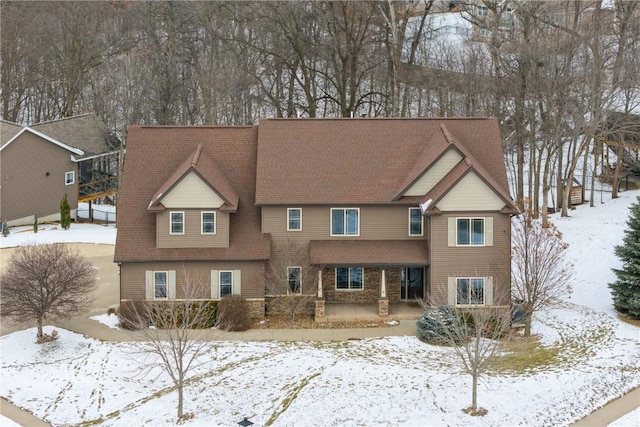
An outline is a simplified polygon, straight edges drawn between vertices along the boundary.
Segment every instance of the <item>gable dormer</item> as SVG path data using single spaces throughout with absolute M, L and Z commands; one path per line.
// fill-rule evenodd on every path
M 156 247 L 163 248 L 229 247 L 229 234 L 230 214 L 237 211 L 239 199 L 237 193 L 215 163 L 199 145 L 196 149 L 164 183 L 153 196 L 147 210 L 156 213 Z

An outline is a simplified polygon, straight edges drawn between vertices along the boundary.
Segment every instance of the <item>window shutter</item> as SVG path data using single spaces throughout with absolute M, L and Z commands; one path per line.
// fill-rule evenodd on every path
M 493 277 L 486 277 L 485 280 L 484 290 L 485 300 L 485 305 L 493 305 Z
M 448 304 L 452 306 L 456 306 L 457 294 L 457 287 L 456 278 L 454 277 L 448 277 Z
M 456 218 L 448 218 L 448 246 L 456 246 Z
M 167 277 L 168 285 L 168 299 L 175 299 L 176 297 L 176 271 L 174 270 L 169 270 L 168 273 L 168 279 Z
M 493 217 L 485 217 L 485 246 L 493 246 Z
M 211 298 L 214 299 L 219 299 L 219 270 L 211 270 Z
M 145 282 L 146 288 L 145 286 L 146 298 L 147 300 L 151 300 L 154 299 L 155 294 L 154 289 L 154 282 L 153 271 L 148 270 L 146 271 L 145 272 Z
M 237 295 L 241 295 L 241 270 L 233 270 L 233 285 L 232 294 Z

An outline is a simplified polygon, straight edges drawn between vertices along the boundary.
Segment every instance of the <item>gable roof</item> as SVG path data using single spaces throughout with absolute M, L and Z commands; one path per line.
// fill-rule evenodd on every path
M 120 196 L 118 229 L 114 258 L 115 262 L 174 261 L 199 260 L 256 260 L 269 258 L 270 251 L 269 235 L 262 234 L 260 212 L 255 205 L 255 173 L 257 149 L 257 128 L 246 126 L 240 127 L 182 126 L 131 126 L 128 131 L 126 159 Z M 230 214 L 229 248 L 156 248 L 156 213 L 147 209 L 152 196 L 184 174 L 185 168 L 197 171 L 208 182 L 213 182 L 220 193 L 237 207 L 237 212 Z M 220 180 L 220 176 L 226 177 L 227 183 Z
M 198 144 L 194 152 L 189 155 L 186 159 L 160 188 L 156 192 L 151 199 L 148 210 L 157 210 L 162 200 L 171 190 L 184 176 L 193 171 L 206 183 L 210 186 L 212 190 L 224 200 L 225 204 L 222 209 L 235 212 L 237 208 L 239 196 L 225 176 L 216 165 L 207 152 L 203 150 L 202 144 Z
M 446 151 L 452 147 L 460 152 L 463 158 L 507 204 L 511 204 L 498 125 L 496 118 L 362 118 L 358 119 L 260 119 L 259 130 L 256 204 L 261 205 L 304 204 L 369 204 L 416 203 L 415 197 L 399 197 L 399 190 L 405 189 L 418 178 Z
M 13 142 L 17 140 L 23 133 L 28 132 L 37 136 L 66 150 L 70 151 L 72 153 L 80 156 L 85 154 L 82 150 L 72 147 L 57 140 L 51 137 L 29 127 L 24 127 L 16 133 L 5 143 L 0 147 L 0 151 L 4 150 L 7 147 Z M 12 126 L 10 130 L 15 130 Z M 3 122 L 3 125 L 7 122 Z M 4 127 L 1 129 L 4 130 Z

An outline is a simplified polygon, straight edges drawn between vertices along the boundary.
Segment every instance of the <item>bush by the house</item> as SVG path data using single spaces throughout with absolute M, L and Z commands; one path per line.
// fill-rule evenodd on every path
M 248 301 L 240 296 L 236 295 L 228 295 L 221 299 L 218 304 L 218 311 L 217 326 L 221 329 L 227 331 L 242 331 L 250 329 L 252 323 L 251 314 L 251 307 Z
M 457 334 L 460 328 L 459 325 L 464 323 L 454 308 L 446 305 L 439 306 L 427 309 L 416 323 L 418 331 L 419 338 L 426 342 L 436 344 L 450 344 L 452 340 L 455 342 L 460 342 L 464 341 L 463 334 Z
M 146 302 L 142 300 L 131 300 L 127 301 L 122 301 L 117 311 L 117 313 L 119 320 L 119 326 L 124 329 L 131 330 L 137 330 L 143 327 L 147 327 L 150 323 L 146 307 L 145 308 Z
M 60 203 L 60 224 L 62 229 L 67 230 L 70 228 L 71 220 L 71 211 L 66 192 L 63 198 Z
M 140 300 L 122 301 L 117 313 L 121 327 L 130 330 L 135 330 L 152 325 L 161 329 L 174 328 L 183 326 L 185 319 L 185 310 L 189 309 L 190 316 L 188 322 L 190 329 L 205 329 L 214 327 L 216 323 L 217 301 L 201 301 L 185 303 L 184 301 L 170 301 L 152 302 Z

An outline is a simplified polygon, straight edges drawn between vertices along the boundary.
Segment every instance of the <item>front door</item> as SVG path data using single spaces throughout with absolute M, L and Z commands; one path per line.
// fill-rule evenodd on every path
M 401 289 L 400 296 L 401 300 L 409 301 L 424 297 L 424 268 L 416 267 L 409 267 L 407 268 L 401 268 Z

